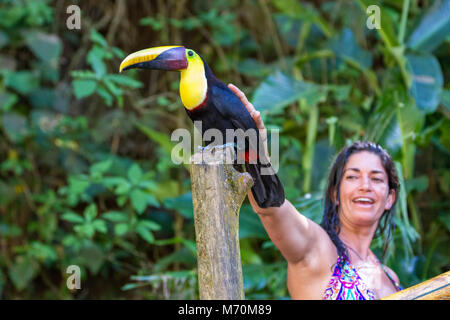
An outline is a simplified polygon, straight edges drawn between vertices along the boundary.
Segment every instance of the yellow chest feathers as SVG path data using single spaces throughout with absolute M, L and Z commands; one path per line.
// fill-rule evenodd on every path
M 203 62 L 197 54 L 196 56 L 188 60 L 188 68 L 181 71 L 180 88 L 180 94 L 183 105 L 189 110 L 194 108 L 201 104 L 204 100 L 206 96 L 207 92 L 207 80 L 205 74 Z

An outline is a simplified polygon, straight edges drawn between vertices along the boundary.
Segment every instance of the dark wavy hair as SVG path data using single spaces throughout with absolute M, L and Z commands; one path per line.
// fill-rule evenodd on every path
M 335 245 L 339 256 L 348 257 L 347 248 L 338 236 L 340 232 L 340 222 L 338 212 L 339 205 L 335 201 L 335 191 L 336 193 L 336 199 L 340 199 L 340 186 L 343 175 L 344 168 L 350 156 L 358 152 L 367 151 L 377 155 L 379 157 L 388 177 L 389 190 L 395 190 L 395 199 L 390 210 L 385 210 L 379 222 L 377 229 L 378 235 L 385 233 L 387 231 L 383 246 L 383 258 L 385 255 L 395 227 L 393 219 L 395 215 L 395 208 L 398 197 L 399 183 L 398 177 L 394 162 L 389 154 L 380 146 L 372 142 L 364 141 L 357 141 L 351 145 L 342 149 L 337 156 L 330 169 L 328 185 L 324 195 L 325 201 L 323 218 L 321 225 L 328 234 Z

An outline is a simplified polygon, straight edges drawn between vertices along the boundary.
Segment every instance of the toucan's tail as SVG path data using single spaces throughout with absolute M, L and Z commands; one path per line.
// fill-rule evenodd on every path
M 252 176 L 254 183 L 252 190 L 253 195 L 258 205 L 262 208 L 275 207 L 279 207 L 283 204 L 285 200 L 285 196 L 284 189 L 278 177 L 274 171 L 270 163 L 264 165 L 259 163 L 257 164 L 253 164 L 245 163 L 246 171 Z

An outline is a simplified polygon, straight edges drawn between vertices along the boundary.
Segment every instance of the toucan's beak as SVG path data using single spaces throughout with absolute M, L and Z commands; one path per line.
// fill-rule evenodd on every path
M 156 47 L 138 51 L 127 56 L 121 63 L 119 71 L 135 68 L 157 69 L 161 70 L 174 71 L 185 69 L 189 66 L 188 65 L 184 46 L 164 46 L 160 47 Z

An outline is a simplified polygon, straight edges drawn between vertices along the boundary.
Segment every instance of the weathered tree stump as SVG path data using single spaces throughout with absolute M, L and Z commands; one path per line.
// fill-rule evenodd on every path
M 240 173 L 236 171 L 231 163 L 234 153 L 232 146 L 221 146 L 219 147 L 207 147 L 192 156 L 190 168 L 198 263 L 198 278 L 200 299 L 238 300 L 244 299 L 243 282 L 239 241 L 239 211 L 247 192 L 254 183 L 249 173 Z

